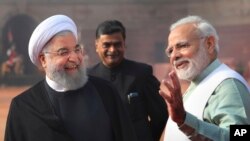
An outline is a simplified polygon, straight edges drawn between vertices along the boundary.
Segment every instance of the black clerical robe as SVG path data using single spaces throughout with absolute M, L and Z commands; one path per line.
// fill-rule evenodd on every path
M 5 137 L 5 141 L 74 141 L 74 134 L 72 134 L 72 130 L 69 131 L 69 126 L 65 124 L 62 120 L 64 120 L 55 112 L 57 111 L 53 105 L 46 88 L 46 82 L 43 80 L 21 94 L 17 96 L 12 100 L 8 117 L 6 126 Z M 120 99 L 117 95 L 115 89 L 105 81 L 93 77 L 89 77 L 89 80 L 85 86 L 92 86 L 87 89 L 95 89 L 102 102 L 107 114 L 107 118 L 111 125 L 112 136 L 115 141 L 136 141 L 136 137 L 134 132 L 131 127 L 131 121 L 129 120 L 127 112 L 122 105 Z M 88 140 L 83 137 L 82 141 Z M 66 120 L 70 120 L 69 115 Z
M 95 65 L 88 70 L 89 75 L 99 77 L 109 81 L 116 87 L 119 92 L 120 97 L 121 97 L 124 104 L 128 110 L 139 141 L 158 141 L 165 126 L 166 122 L 168 118 L 167 109 L 166 105 L 163 99 L 159 94 L 159 89 L 160 85 L 159 81 L 153 76 L 152 66 L 146 64 L 137 62 L 130 60 L 124 59 L 119 65 L 113 68 L 108 68 L 101 62 Z

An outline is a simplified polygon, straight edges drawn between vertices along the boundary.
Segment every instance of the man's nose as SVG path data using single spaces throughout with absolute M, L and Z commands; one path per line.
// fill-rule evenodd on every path
M 111 52 L 115 51 L 116 49 L 114 45 L 111 45 L 108 50 Z
M 76 62 L 80 60 L 80 54 L 74 51 L 71 51 L 68 56 L 68 60 Z M 82 54 L 81 55 L 82 57 Z

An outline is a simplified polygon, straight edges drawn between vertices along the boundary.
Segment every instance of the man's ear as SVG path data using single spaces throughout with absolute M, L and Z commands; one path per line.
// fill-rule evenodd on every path
M 215 37 L 213 36 L 209 36 L 208 38 L 207 36 L 205 43 L 206 41 L 206 47 L 209 53 L 212 54 L 215 50 Z
M 95 49 L 97 53 L 98 51 L 97 52 L 98 49 L 98 41 L 100 40 L 96 39 L 95 42 Z
M 40 62 L 42 67 L 45 68 L 46 66 L 46 62 L 45 55 L 43 54 L 39 54 L 38 58 Z

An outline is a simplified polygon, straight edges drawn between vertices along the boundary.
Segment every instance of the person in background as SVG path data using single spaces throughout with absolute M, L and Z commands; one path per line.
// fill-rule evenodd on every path
M 162 82 L 160 91 L 159 92 L 165 100 L 167 104 L 169 114 L 169 118 L 165 128 L 164 141 L 182 141 L 186 140 L 201 141 L 205 140 L 222 141 L 229 141 L 229 133 L 230 125 L 240 124 L 250 124 L 250 100 L 249 87 L 243 77 L 218 60 L 219 46 L 217 32 L 213 26 L 205 20 L 198 16 L 186 16 L 170 26 L 170 33 L 168 37 L 168 46 L 166 49 L 166 53 L 170 60 L 173 69 L 169 74 L 169 78 L 165 78 Z M 181 87 L 178 79 L 182 79 L 192 82 L 185 93 L 181 93 Z
M 30 88 L 14 98 L 12 100 L 6 126 L 5 141 L 80 141 L 84 140 L 89 141 L 136 141 L 136 136 L 133 130 L 131 122 L 127 112 L 122 104 L 115 88 L 106 81 L 93 77 L 87 76 L 86 70 L 87 66 L 87 56 L 83 48 L 80 44 L 77 35 L 77 28 L 73 20 L 67 16 L 63 15 L 53 15 L 40 23 L 35 29 L 31 36 L 28 49 L 30 58 L 33 63 L 45 73 L 45 79 L 39 82 Z
M 168 117 L 166 109 L 166 105 L 162 97 L 158 94 L 160 83 L 153 75 L 152 68 L 150 65 L 145 64 L 126 59 L 124 56 L 126 48 L 125 46 L 126 32 L 125 28 L 121 22 L 116 20 L 107 20 L 100 24 L 99 25 L 96 30 L 96 38 L 95 42 L 96 52 L 99 56 L 101 62 L 100 62 L 93 66 L 88 70 L 89 75 L 95 76 L 112 82 L 118 91 L 124 105 L 126 106 L 132 120 L 134 128 L 136 132 L 139 141 L 158 141 L 164 128 L 164 126 Z
M 14 43 L 12 43 L 10 47 L 7 51 L 6 54 L 8 57 L 8 59 L 2 63 L 1 68 L 1 76 L 10 75 L 14 75 L 12 74 L 19 76 L 23 74 L 23 68 L 24 70 L 23 62 L 23 58 L 21 54 L 20 54 L 16 51 L 16 47 Z

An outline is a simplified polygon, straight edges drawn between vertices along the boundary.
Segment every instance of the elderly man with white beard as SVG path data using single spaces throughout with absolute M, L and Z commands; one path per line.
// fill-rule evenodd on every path
M 121 100 L 113 86 L 107 81 L 92 77 L 86 75 L 87 57 L 83 47 L 79 44 L 78 39 L 77 27 L 72 19 L 64 15 L 55 15 L 46 19 L 38 25 L 32 34 L 29 43 L 29 55 L 32 62 L 38 67 L 45 72 L 45 79 L 39 82 L 13 99 L 11 104 L 6 126 L 5 141 L 91 141 L 136 141 L 136 137 L 130 120 L 127 112 L 123 106 Z
M 250 101 L 249 86 L 242 76 L 219 61 L 218 56 L 219 51 L 218 36 L 214 27 L 205 20 L 198 16 L 188 16 L 179 20 L 170 26 L 170 33 L 168 37 L 168 46 L 166 49 L 166 53 L 169 58 L 174 69 L 169 73 L 169 77 L 164 79 L 161 84 L 160 95 L 165 99 L 170 117 L 167 122 L 163 135 L 164 141 L 184 141 L 188 140 L 199 141 L 207 140 L 220 141 L 229 141 L 229 135 L 230 125 L 250 124 Z M 191 82 L 189 88 L 182 95 L 179 79 L 183 79 Z

